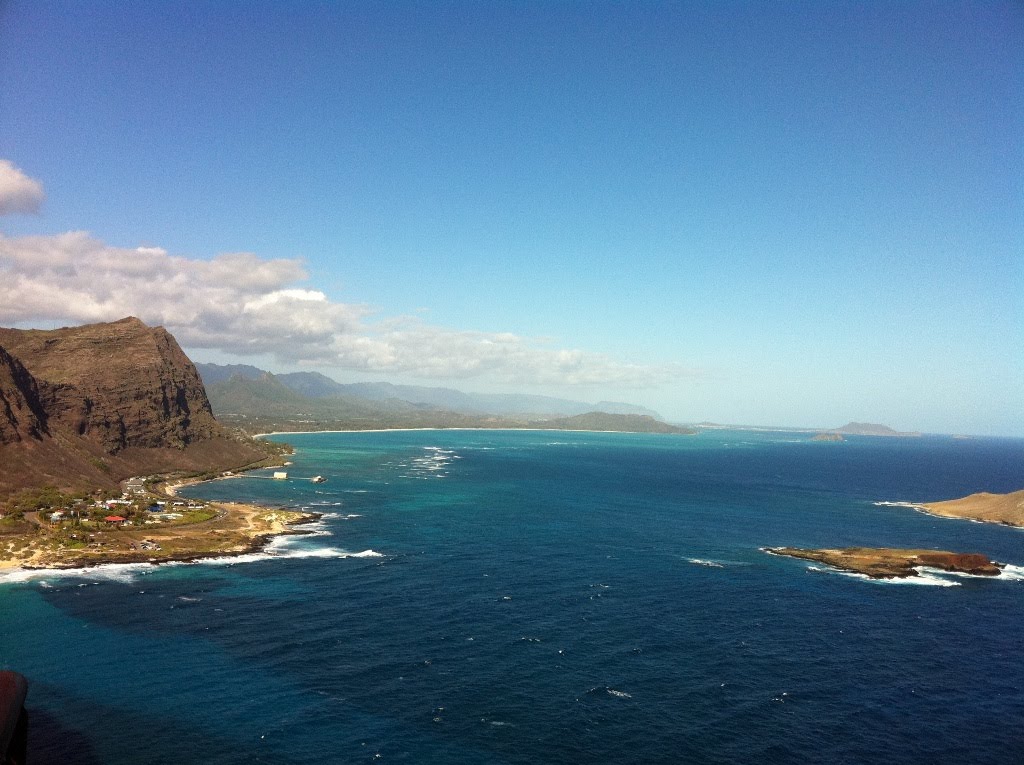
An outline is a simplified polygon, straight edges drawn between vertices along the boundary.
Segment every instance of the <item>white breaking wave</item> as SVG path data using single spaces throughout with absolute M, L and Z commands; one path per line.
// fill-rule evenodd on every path
M 877 584 L 938 586 L 945 587 L 960 586 L 960 582 L 955 581 L 928 573 L 913 577 L 891 578 L 881 579 L 873 578 L 861 573 L 831 569 L 820 568 L 815 566 L 808 566 L 807 571 L 811 572 L 835 575 L 858 579 L 867 582 Z
M 0 585 L 38 581 L 40 586 L 51 587 L 50 580 L 67 579 L 87 579 L 92 581 L 82 584 L 98 584 L 102 582 L 131 583 L 141 576 L 154 571 L 159 567 L 193 565 L 230 566 L 272 560 L 315 558 L 384 558 L 384 554 L 371 549 L 355 552 L 333 547 L 294 547 L 294 538 L 278 537 L 271 541 L 262 551 L 238 555 L 228 555 L 198 559 L 193 561 L 171 561 L 159 563 L 114 563 L 82 568 L 64 569 L 14 569 L 0 573 Z
M 998 576 L 983 575 L 964 572 L 952 571 L 948 571 L 944 569 L 926 566 L 918 566 L 914 569 L 921 574 L 935 575 L 942 577 L 950 577 L 970 579 L 997 580 L 1001 578 L 1013 578 L 1011 577 L 1005 577 L 1003 573 Z
M 632 698 L 632 695 L 626 692 L 612 688 L 608 686 L 597 686 L 588 690 L 587 695 L 599 695 L 603 693 L 607 695 L 619 698 Z
M 695 558 L 686 558 L 687 562 L 697 565 L 716 568 L 725 568 L 724 564 L 711 560 Z
M 333 532 L 329 529 L 327 521 L 344 517 L 337 513 L 323 513 L 320 518 L 315 521 L 304 523 L 295 529 L 300 532 L 295 536 L 316 537 L 333 536 Z M 277 537 L 275 541 L 284 539 L 284 537 Z
M 1013 581 L 1024 581 L 1024 566 L 1019 566 L 1011 564 L 1005 564 L 1002 572 L 999 578 L 1001 578 Z
M 126 564 L 104 564 L 92 567 L 65 569 L 13 569 L 0 574 L 0 584 L 27 582 L 41 579 L 41 584 L 49 586 L 46 580 L 70 578 L 82 578 L 94 580 L 90 583 L 98 584 L 102 581 L 127 583 L 134 580 L 137 575 L 153 570 L 153 564 L 147 563 L 130 563 Z
M 231 565 L 273 560 L 316 558 L 328 558 L 341 559 L 348 558 L 385 557 L 381 553 L 371 550 L 367 550 L 360 552 L 350 552 L 339 548 L 329 547 L 319 547 L 315 548 L 298 548 L 281 550 L 279 549 L 240 555 L 209 558 L 194 561 L 194 565 Z
M 399 463 L 398 467 L 409 471 L 408 474 L 404 473 L 400 476 L 404 478 L 435 479 L 448 477 L 448 468 L 454 460 L 461 459 L 454 451 L 435 446 L 422 447 L 425 453 L 421 456 L 412 457 L 408 463 Z

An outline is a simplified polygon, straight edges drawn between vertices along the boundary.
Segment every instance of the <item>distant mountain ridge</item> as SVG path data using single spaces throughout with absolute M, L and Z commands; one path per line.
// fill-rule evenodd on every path
M 277 373 L 273 377 L 283 385 L 298 393 L 311 398 L 347 397 L 351 400 L 359 398 L 375 402 L 403 402 L 420 408 L 424 406 L 455 413 L 473 415 L 490 415 L 506 417 L 567 417 L 596 411 L 612 414 L 627 414 L 647 416 L 659 421 L 663 419 L 658 413 L 647 408 L 626 403 L 602 401 L 596 404 L 561 398 L 527 394 L 490 394 L 468 393 L 449 388 L 405 385 L 398 385 L 386 382 L 340 383 L 325 375 L 316 372 Z M 254 381 L 268 372 L 248 365 L 224 365 L 197 363 L 197 368 L 208 386 L 229 380 L 233 375 Z
M 684 433 L 693 434 L 695 431 L 661 422 L 645 415 L 598 412 L 591 412 L 562 418 L 557 418 L 533 424 L 540 429 L 599 431 L 611 431 L 616 432 L 626 430 L 632 432 L 678 434 Z
M 897 431 L 885 425 L 873 423 L 850 422 L 839 428 L 827 429 L 798 426 L 770 425 L 725 424 L 708 421 L 696 423 L 695 427 L 713 430 L 744 430 L 766 432 L 794 432 L 817 433 L 823 436 L 832 434 L 840 436 L 845 435 L 892 437 L 921 437 L 921 432 L 907 432 Z M 839 439 L 818 439 L 822 440 L 841 440 Z
M 559 398 L 513 394 L 509 395 L 469 394 L 450 389 L 375 383 L 342 384 L 316 372 L 274 374 L 254 367 L 240 366 L 229 368 L 201 363 L 197 367 L 206 380 L 211 406 L 219 419 L 252 433 L 297 430 L 350 430 L 388 428 L 527 428 L 659 433 L 693 433 L 687 428 L 669 425 L 648 414 L 631 412 L 598 412 L 592 405 Z M 613 408 L 647 410 L 629 405 L 609 405 Z

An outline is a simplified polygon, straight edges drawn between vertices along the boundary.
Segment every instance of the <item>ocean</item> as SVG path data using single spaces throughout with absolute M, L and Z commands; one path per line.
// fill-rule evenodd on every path
M 325 513 L 306 535 L 278 539 L 262 554 L 190 564 L 114 566 L 66 574 L 6 575 L 0 583 L 0 665 L 29 677 L 30 763 L 405 763 L 430 764 L 659 763 L 1019 763 L 1024 755 L 1024 530 L 934 517 L 877 502 L 924 501 L 1024 488 L 1024 439 L 850 438 L 841 443 L 812 442 L 806 433 L 715 431 L 689 436 L 527 431 L 404 431 L 273 435 L 297 447 L 286 481 L 267 480 L 271 471 L 189 487 L 186 496 L 256 502 Z M 928 575 L 913 583 L 872 581 L 762 552 L 764 546 L 902 546 L 977 551 L 1014 567 L 1006 579 Z

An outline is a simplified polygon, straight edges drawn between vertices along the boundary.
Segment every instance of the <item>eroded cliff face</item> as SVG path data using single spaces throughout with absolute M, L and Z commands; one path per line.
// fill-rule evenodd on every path
M 179 469 L 200 470 L 236 467 L 260 458 L 264 452 L 255 443 L 230 436 L 214 419 L 200 376 L 172 336 L 162 328 L 152 328 L 132 317 L 115 322 L 52 330 L 0 329 L 0 444 L 6 463 L 21 466 L 20 476 L 0 479 L 0 490 L 5 482 L 31 485 L 62 476 L 52 465 L 56 454 L 70 478 L 107 482 L 132 473 Z
M 42 404 L 50 422 L 99 443 L 108 454 L 133 446 L 185 448 L 188 444 L 220 435 L 220 428 L 214 419 L 200 377 L 173 337 L 162 328 L 151 328 L 133 317 L 116 322 L 46 331 L 0 329 L 0 344 L 19 360 L 38 382 Z
M 4 348 L 0 346 L 0 445 L 18 442 L 28 439 L 38 439 L 47 434 L 45 411 L 41 404 L 37 382 L 21 363 Z

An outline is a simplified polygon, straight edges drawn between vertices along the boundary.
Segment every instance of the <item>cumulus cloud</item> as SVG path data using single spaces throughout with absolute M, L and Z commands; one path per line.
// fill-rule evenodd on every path
M 22 171 L 9 161 L 0 159 L 0 216 L 15 213 L 33 213 L 38 212 L 44 198 L 43 186 L 40 182 L 25 175 Z
M 466 331 L 430 325 L 415 317 L 377 317 L 367 306 L 334 302 L 321 291 L 301 286 L 308 276 L 300 261 L 289 259 L 266 260 L 249 253 L 222 254 L 208 261 L 179 257 L 155 247 L 123 248 L 111 246 L 82 231 L 58 235 L 9 238 L 0 234 L 0 323 L 53 321 L 79 323 L 115 320 L 131 314 L 169 329 L 184 347 L 219 350 L 240 356 L 269 354 L 282 363 L 344 368 L 438 379 L 484 378 L 517 384 L 643 387 L 664 382 L 678 375 L 676 368 L 628 365 L 598 353 L 552 348 L 548 342 L 506 333 Z

